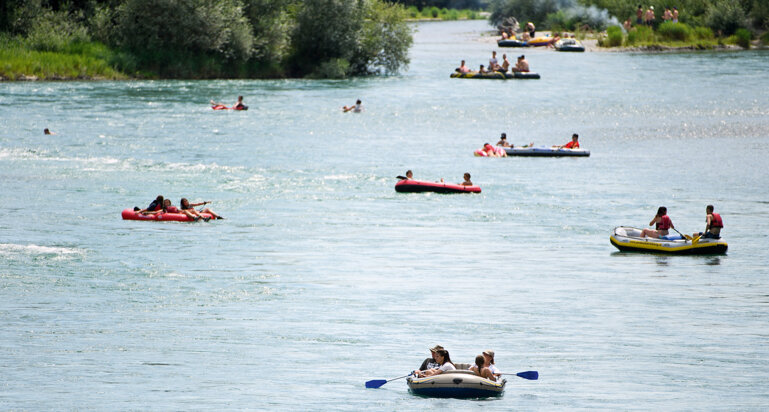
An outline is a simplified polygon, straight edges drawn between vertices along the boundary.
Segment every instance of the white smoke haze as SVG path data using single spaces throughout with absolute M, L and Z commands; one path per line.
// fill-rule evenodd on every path
M 617 18 L 609 14 L 608 10 L 604 9 L 600 9 L 592 5 L 588 7 L 564 0 L 567 3 L 573 3 L 568 7 L 563 9 L 564 13 L 570 18 L 580 17 L 583 22 L 593 27 L 602 27 L 604 28 L 612 25 L 621 26 L 621 25 Z

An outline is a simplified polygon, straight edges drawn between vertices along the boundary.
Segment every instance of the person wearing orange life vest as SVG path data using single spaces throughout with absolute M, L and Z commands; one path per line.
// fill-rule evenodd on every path
M 650 221 L 649 226 L 656 223 L 655 229 L 643 229 L 641 236 L 642 237 L 660 238 L 660 237 L 668 235 L 670 229 L 675 227 L 667 214 L 667 210 L 665 206 L 658 207 L 658 211 L 654 218 Z
M 706 227 L 705 232 L 698 232 L 693 234 L 693 238 L 699 236 L 703 239 L 720 239 L 720 232 L 723 227 L 723 221 L 720 214 L 714 212 L 714 205 L 707 205 L 706 210 Z

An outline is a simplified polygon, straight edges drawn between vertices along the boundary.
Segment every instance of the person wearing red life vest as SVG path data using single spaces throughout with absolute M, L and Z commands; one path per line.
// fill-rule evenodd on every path
M 660 238 L 660 237 L 668 235 L 670 229 L 675 227 L 667 214 L 667 210 L 665 206 L 658 207 L 658 211 L 654 218 L 650 221 L 649 226 L 656 224 L 655 229 L 643 229 L 641 236 L 642 237 Z
M 703 239 L 720 239 L 720 232 L 723 227 L 723 221 L 720 214 L 714 212 L 714 205 L 707 205 L 706 210 L 706 227 L 705 232 L 698 232 L 692 235 L 695 237 L 699 236 Z

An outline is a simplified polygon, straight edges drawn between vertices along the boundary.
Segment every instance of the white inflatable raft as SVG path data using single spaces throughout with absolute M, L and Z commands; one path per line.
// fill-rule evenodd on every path
M 583 149 L 572 149 L 553 147 L 528 147 L 526 148 L 518 147 L 512 148 L 504 148 L 508 156 L 548 157 L 585 157 L 590 156 L 590 151 Z
M 677 235 L 669 235 L 664 238 L 655 238 L 641 237 L 642 230 L 637 228 L 629 227 L 616 227 L 610 237 L 611 244 L 621 251 L 630 251 L 652 253 L 691 255 L 698 254 L 725 254 L 728 248 L 728 244 L 721 239 L 711 239 L 697 238 L 690 240 L 684 239 Z
M 443 374 L 421 378 L 417 378 L 411 377 L 407 378 L 407 384 L 411 392 L 417 395 L 432 397 L 455 398 L 480 398 L 502 396 L 506 382 L 506 379 L 501 379 L 496 382 L 483 378 L 468 370 L 455 370 L 442 373 Z

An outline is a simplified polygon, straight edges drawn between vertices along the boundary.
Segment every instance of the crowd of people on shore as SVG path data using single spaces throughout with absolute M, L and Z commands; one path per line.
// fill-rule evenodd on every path
M 649 223 L 649 226 L 655 225 L 655 229 L 643 229 L 640 237 L 658 238 L 662 238 L 669 235 L 669 230 L 672 229 L 679 233 L 682 237 L 686 237 L 676 230 L 674 225 L 667 213 L 667 208 L 661 205 L 653 218 Z M 698 237 L 704 239 L 720 239 L 720 234 L 721 230 L 724 226 L 722 217 L 718 213 L 714 213 L 714 205 L 706 205 L 706 226 L 704 232 L 696 232 L 692 235 L 692 239 Z
M 505 73 L 509 71 L 512 72 L 530 72 L 529 62 L 526 60 L 524 55 L 519 56 L 515 65 L 511 67 L 511 64 L 507 58 L 506 54 L 503 54 L 501 63 L 497 58 L 497 51 L 493 51 L 487 67 L 481 64 L 478 71 L 472 71 L 466 64 L 465 60 L 461 60 L 460 66 L 454 70 L 457 72 L 463 74 L 470 73 L 485 74 L 495 72 Z
M 166 198 L 162 195 L 158 195 L 155 200 L 152 201 L 147 208 L 143 209 L 134 206 L 134 213 L 145 215 L 152 215 L 166 213 L 171 213 L 184 214 L 190 219 L 196 221 L 203 219 L 205 221 L 212 219 L 225 219 L 216 213 L 209 208 L 203 208 L 197 211 L 195 207 L 207 205 L 210 201 L 206 201 L 195 203 L 191 203 L 185 198 L 181 198 L 179 207 L 174 206 L 171 200 Z M 209 216 L 202 216 L 206 214 Z
M 418 378 L 437 375 L 450 371 L 459 369 L 451 360 L 449 352 L 439 345 L 430 348 L 431 357 L 425 359 L 420 366 L 418 370 L 413 371 L 412 374 Z M 502 372 L 495 366 L 494 357 L 495 354 L 493 350 L 484 350 L 481 354 L 476 356 L 473 364 L 467 369 L 484 378 L 492 381 L 496 381 L 502 376 Z
M 654 8 L 655 7 L 650 5 L 644 12 L 643 5 L 638 5 L 635 13 L 636 15 L 636 25 L 645 25 L 650 27 L 654 26 L 656 19 Z M 676 24 L 679 20 L 679 10 L 675 7 L 666 7 L 666 8 L 662 16 L 663 23 L 670 21 Z M 630 17 L 623 22 L 623 26 L 626 31 L 632 28 L 631 18 Z

